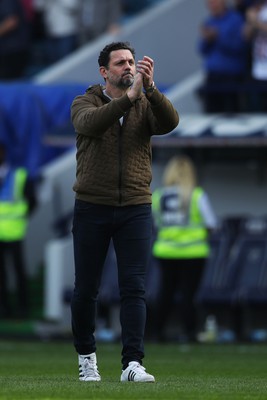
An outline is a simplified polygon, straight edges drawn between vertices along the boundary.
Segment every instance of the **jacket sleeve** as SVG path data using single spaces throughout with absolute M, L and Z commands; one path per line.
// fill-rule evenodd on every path
M 71 118 L 75 131 L 80 134 L 93 137 L 98 137 L 102 134 L 114 123 L 126 113 L 132 106 L 132 104 L 127 95 L 123 96 L 119 99 L 115 99 L 107 103 L 103 104 L 99 102 L 99 98 L 96 100 L 95 96 L 82 95 L 76 97 L 73 102 L 71 108 Z
M 168 98 L 157 89 L 156 89 L 152 95 L 152 96 L 148 98 L 150 105 L 150 111 L 148 115 L 152 135 L 158 135 L 165 134 L 170 132 L 178 126 L 179 122 L 179 115 L 177 111 L 172 104 Z

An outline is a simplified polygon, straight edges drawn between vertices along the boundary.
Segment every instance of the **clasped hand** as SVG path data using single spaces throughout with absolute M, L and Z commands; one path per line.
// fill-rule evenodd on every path
M 133 85 L 132 86 L 130 91 L 129 91 L 128 95 L 131 101 L 136 100 L 141 94 L 143 86 L 145 89 L 151 86 L 153 82 L 154 70 L 154 61 L 149 57 L 144 55 L 143 59 L 138 61 L 136 67 L 136 73 Z

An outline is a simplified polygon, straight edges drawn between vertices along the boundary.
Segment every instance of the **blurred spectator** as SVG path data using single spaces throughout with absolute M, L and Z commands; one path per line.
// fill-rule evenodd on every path
M 233 0 L 233 5 L 235 9 L 243 15 L 245 16 L 246 12 L 248 8 L 249 7 L 253 4 L 255 0 Z
M 148 7 L 151 6 L 156 3 L 160 1 L 158 0 L 121 0 L 123 11 L 126 15 L 128 15 L 136 14 L 142 11 Z
M 256 0 L 254 5 L 247 10 L 246 17 L 246 23 L 244 31 L 246 38 L 251 41 L 252 50 L 251 59 L 251 69 L 252 87 L 250 99 L 250 110 L 256 112 L 263 112 L 267 111 L 267 0 Z
M 23 9 L 20 0 L 0 0 L 0 80 L 5 80 L 5 81 L 17 79 L 23 77 L 28 61 L 28 52 L 30 41 L 30 28 Z
M 163 187 L 155 190 L 152 196 L 152 209 L 157 232 L 153 247 L 153 256 L 158 260 L 161 271 L 161 288 L 156 309 L 156 331 L 159 340 L 166 340 L 165 332 L 167 323 L 175 302 L 175 295 L 178 289 L 181 296 L 181 320 L 184 329 L 185 341 L 195 341 L 197 333 L 198 317 L 194 302 L 194 298 L 199 285 L 209 252 L 209 231 L 216 227 L 216 218 L 207 195 L 203 189 L 197 185 L 197 179 L 195 167 L 191 160 L 186 156 L 173 157 L 168 163 L 163 174 Z
M 251 75 L 252 49 L 251 42 L 246 40 L 246 80 L 244 88 L 244 109 L 245 113 L 250 111 L 250 106 L 249 102 L 250 96 L 250 86 L 251 85 L 247 84 L 249 80 Z M 250 6 L 254 4 L 255 0 L 232 0 L 234 8 L 240 13 L 245 23 L 246 14 L 247 10 Z M 246 90 L 247 87 L 247 92 Z
M 200 91 L 200 95 L 203 96 L 203 101 L 204 111 L 208 113 L 227 112 L 238 112 L 242 110 L 242 99 L 239 91 L 245 78 L 247 68 L 247 64 L 246 42 L 243 36 L 242 30 L 244 25 L 244 20 L 240 13 L 231 8 L 227 4 L 227 0 L 206 0 L 208 9 L 210 14 L 206 19 L 200 29 L 200 36 L 198 44 L 198 48 L 203 60 L 205 75 L 205 82 Z
M 33 31 L 32 33 L 34 42 L 43 41 L 46 37 L 46 30 L 44 20 L 43 1 L 44 0 L 32 0 L 33 10 L 34 14 L 33 21 Z
M 79 46 L 80 25 L 82 5 L 82 0 L 35 0 L 35 7 L 39 14 L 42 12 L 46 39 L 47 62 L 50 64 L 54 63 L 73 52 Z
M 23 167 L 14 167 L 9 164 L 6 144 L 2 142 L 0 144 L 0 316 L 6 318 L 15 317 L 26 318 L 29 314 L 29 293 L 28 293 L 26 272 L 24 263 L 23 244 L 27 229 L 28 218 L 36 207 L 36 202 L 34 184 L 28 177 L 27 172 Z M 13 314 L 13 312 L 9 296 L 8 283 L 8 272 L 10 261 L 15 274 L 16 292 L 16 310 Z
M 82 43 L 85 43 L 89 40 L 91 40 L 106 32 L 112 33 L 116 33 L 120 28 L 122 13 L 121 4 L 121 0 L 82 0 Z
M 26 20 L 30 22 L 28 23 L 32 23 L 34 18 L 34 5 L 33 0 L 20 0 L 21 3 L 24 10 L 25 16 L 26 16 Z

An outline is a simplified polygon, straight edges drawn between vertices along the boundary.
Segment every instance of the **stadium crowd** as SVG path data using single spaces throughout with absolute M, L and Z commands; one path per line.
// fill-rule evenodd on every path
M 160 0 L 133 1 L 129 0 L 63 0 L 1 0 L 0 5 L 0 81 L 27 79 L 86 44 L 105 32 L 118 32 L 121 26 L 132 17 Z M 223 112 L 231 113 L 240 112 L 262 112 L 266 110 L 267 102 L 267 50 L 267 0 L 206 0 L 207 16 L 200 26 L 197 42 L 197 50 L 203 62 L 204 82 L 197 91 L 204 113 Z
M 203 61 L 205 80 L 198 93 L 203 103 L 203 111 L 209 113 L 225 112 L 229 113 L 244 112 L 266 112 L 267 99 L 267 0 L 235 0 L 231 2 L 227 0 L 206 0 L 208 15 L 201 25 L 198 43 L 198 51 Z
M 61 59 L 83 45 L 105 32 L 116 32 L 124 22 L 134 15 L 144 10 L 158 0 L 135 1 L 129 0 L 80 0 L 1 0 L 0 5 L 0 80 L 5 81 L 28 78 L 43 69 Z

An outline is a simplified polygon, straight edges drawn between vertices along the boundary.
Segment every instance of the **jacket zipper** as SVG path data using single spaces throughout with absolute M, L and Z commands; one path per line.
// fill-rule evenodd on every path
M 122 202 L 122 126 L 119 120 L 119 130 L 118 145 L 118 149 L 119 167 L 119 178 L 118 182 L 119 200 L 119 204 L 123 203 Z

